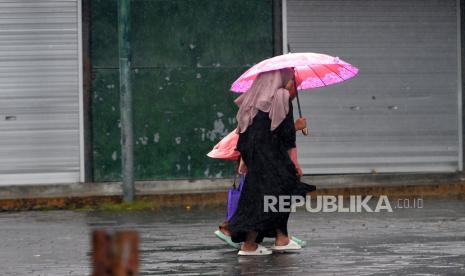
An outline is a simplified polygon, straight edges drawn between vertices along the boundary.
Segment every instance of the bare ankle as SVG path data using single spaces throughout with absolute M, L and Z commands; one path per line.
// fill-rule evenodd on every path
M 219 230 L 224 234 L 228 236 L 231 236 L 231 233 L 229 229 L 229 223 L 230 222 L 226 221 L 224 222 L 219 226 Z
M 246 251 L 255 251 L 257 249 L 258 245 L 255 243 L 250 243 L 244 242 L 241 246 L 241 250 Z
M 231 234 L 229 230 L 224 228 L 220 228 L 220 231 L 227 236 L 231 236 Z
M 275 241 L 275 245 L 279 246 L 283 246 L 288 245 L 290 240 L 288 236 L 284 235 L 277 235 Z

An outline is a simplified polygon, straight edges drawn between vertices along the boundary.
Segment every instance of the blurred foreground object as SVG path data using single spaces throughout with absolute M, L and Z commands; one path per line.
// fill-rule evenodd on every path
M 92 238 L 92 255 L 93 271 L 92 276 L 134 276 L 139 275 L 139 234 L 135 231 L 118 231 L 94 230 Z

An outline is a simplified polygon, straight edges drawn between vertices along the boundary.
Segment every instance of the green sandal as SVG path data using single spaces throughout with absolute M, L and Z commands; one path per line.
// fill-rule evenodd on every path
M 299 239 L 294 236 L 292 236 L 291 239 L 303 248 L 304 247 L 306 246 L 307 242 Z
M 229 245 L 235 248 L 236 249 L 240 249 L 241 247 L 242 246 L 238 243 L 234 243 L 231 238 L 230 236 L 225 235 L 222 231 L 218 230 L 217 229 L 214 233 L 218 238 L 225 242 Z

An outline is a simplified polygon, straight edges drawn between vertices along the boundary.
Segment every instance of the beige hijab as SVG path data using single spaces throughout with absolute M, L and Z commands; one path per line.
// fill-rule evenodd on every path
M 245 132 L 249 125 L 251 125 L 254 117 L 255 117 L 259 110 L 268 113 L 271 120 L 271 131 L 277 128 L 284 119 L 289 111 L 289 92 L 284 88 L 289 80 L 293 78 L 293 69 L 283 69 L 260 73 L 254 81 L 250 90 L 243 94 L 234 101 L 240 107 L 236 117 L 238 123 L 237 132 L 241 133 Z

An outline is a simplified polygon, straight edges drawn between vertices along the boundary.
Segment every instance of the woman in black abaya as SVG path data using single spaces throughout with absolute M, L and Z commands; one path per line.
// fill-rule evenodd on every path
M 270 250 L 258 244 L 266 237 L 275 237 L 275 245 L 270 249 L 279 251 L 298 250 L 300 246 L 288 238 L 287 223 L 290 212 L 264 212 L 264 196 L 287 196 L 298 195 L 305 196 L 307 192 L 315 190 L 315 186 L 310 185 L 300 182 L 301 172 L 296 160 L 295 143 L 296 138 L 293 114 L 292 99 L 296 92 L 292 89 L 294 85 L 288 85 L 293 79 L 293 72 L 290 68 L 262 73 L 256 78 L 250 90 L 235 100 L 239 107 L 237 116 L 239 137 L 237 148 L 242 157 L 240 169 L 247 172 L 237 209 L 229 224 L 232 240 L 237 243 L 243 242 L 238 255 L 264 255 L 271 254 Z

